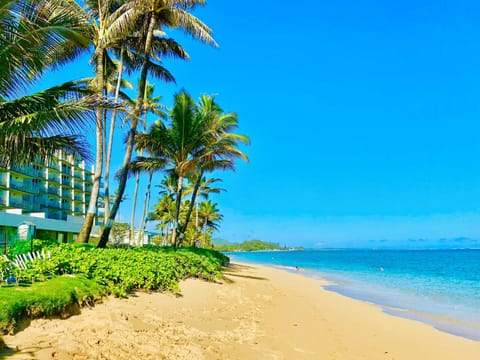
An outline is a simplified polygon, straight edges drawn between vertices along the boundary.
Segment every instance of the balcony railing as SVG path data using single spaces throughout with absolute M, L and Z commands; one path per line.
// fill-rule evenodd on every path
M 81 171 L 75 170 L 74 173 L 74 177 L 78 179 L 83 179 L 83 173 Z
M 24 206 L 24 202 L 20 200 L 18 200 L 10 199 L 9 204 L 10 207 L 22 208 L 23 210 Z
M 48 168 L 55 171 L 56 172 L 60 172 L 60 165 L 57 161 L 53 160 L 49 160 L 47 164 Z
M 60 178 L 57 176 L 52 176 L 52 174 L 49 174 L 48 179 L 48 181 L 53 182 L 59 184 L 60 184 Z
M 28 184 L 21 184 L 13 182 L 10 183 L 10 188 L 13 189 L 15 189 L 24 192 L 34 194 L 38 194 L 39 192 L 39 188 Z
M 59 188 L 50 187 L 47 189 L 47 193 L 53 195 L 59 196 Z
M 11 171 L 13 171 L 17 173 L 31 177 L 41 177 L 42 175 L 41 171 L 33 168 L 30 166 L 24 166 L 12 165 L 11 167 Z

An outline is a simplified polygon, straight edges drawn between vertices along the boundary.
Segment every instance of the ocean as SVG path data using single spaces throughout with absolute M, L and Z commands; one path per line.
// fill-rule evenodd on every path
M 300 251 L 245 252 L 226 253 L 234 261 L 257 263 L 297 272 L 309 277 L 323 278 L 329 281 L 330 285 L 324 286 L 326 290 L 336 292 L 346 296 L 377 304 L 387 313 L 427 323 L 442 331 L 474 340 L 480 341 L 480 250 L 306 250 Z

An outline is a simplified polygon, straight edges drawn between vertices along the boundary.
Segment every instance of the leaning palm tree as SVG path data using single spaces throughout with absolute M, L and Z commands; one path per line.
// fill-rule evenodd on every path
M 196 167 L 197 172 L 198 172 L 192 194 L 192 199 L 183 226 L 179 229 L 182 235 L 187 229 L 199 187 L 204 173 L 219 170 L 235 170 L 235 160 L 239 158 L 247 161 L 248 157 L 239 149 L 239 145 L 249 143 L 249 138 L 244 135 L 232 132 L 238 127 L 238 119 L 236 113 L 224 113 L 213 97 L 205 95 L 200 98 L 197 112 L 198 122 L 203 123 L 205 135 L 203 138 L 203 142 L 197 150 L 196 155 L 197 160 Z
M 84 82 L 71 82 L 42 91 L 32 95 L 25 95 L 31 84 L 37 80 L 49 69 L 55 69 L 75 58 L 89 47 L 91 28 L 79 5 L 73 1 L 65 0 L 3 0 L 0 7 L 0 162 L 4 165 L 11 163 L 29 163 L 38 156 L 45 157 L 55 151 L 61 149 L 84 157 L 88 155 L 84 140 L 76 135 L 89 117 L 95 102 Z
M 124 40 L 135 27 L 141 14 L 134 1 L 130 2 L 122 3 L 112 0 L 85 0 L 85 8 L 91 20 L 91 25 L 94 30 L 91 40 L 93 44 L 94 49 L 92 61 L 95 65 L 95 80 L 94 89 L 98 99 L 104 99 L 104 95 L 106 84 L 106 67 L 109 59 L 108 50 Z M 92 188 L 87 212 L 83 226 L 76 240 L 77 243 L 83 243 L 88 242 L 96 211 L 99 194 L 102 175 L 104 141 L 104 118 L 105 112 L 103 106 L 97 106 L 95 117 L 95 137 L 96 141 L 95 166 Z M 120 203 L 123 196 L 123 191 L 119 191 L 121 192 L 118 202 Z
M 208 179 L 204 176 L 201 177 L 199 183 L 197 178 L 201 175 L 198 172 L 191 180 L 185 190 L 185 195 L 192 194 L 191 203 L 194 203 L 195 211 L 195 229 L 197 233 L 199 230 L 199 220 L 198 216 L 199 206 L 198 198 L 200 197 L 205 200 L 209 199 L 210 194 L 218 194 L 222 191 L 226 191 L 225 189 L 211 186 L 214 183 L 223 181 L 219 178 L 208 178 Z M 188 215 L 186 218 L 185 226 L 188 230 Z M 197 189 L 197 194 L 194 199 L 193 195 L 195 188 Z M 196 187 L 197 183 L 199 185 Z
M 159 65 L 155 66 L 155 60 L 159 60 L 159 54 L 153 51 L 160 51 L 160 55 L 165 54 L 164 49 L 154 49 L 153 42 L 155 31 L 162 31 L 164 27 L 179 28 L 198 39 L 207 43 L 217 45 L 211 36 L 212 30 L 189 12 L 199 6 L 204 5 L 205 0 L 161 0 L 155 1 L 145 0 L 139 2 L 138 9 L 143 10 L 143 17 L 140 22 L 145 25 L 140 31 L 144 40 L 141 44 L 139 51 L 142 55 L 143 59 L 140 69 L 140 77 L 138 89 L 137 102 L 134 110 L 130 129 L 127 136 L 124 160 L 119 175 L 119 184 L 120 196 L 125 190 L 128 174 L 128 169 L 132 156 L 134 145 L 134 141 L 137 130 L 137 126 L 143 106 L 143 99 L 148 73 L 166 79 L 165 74 L 169 72 Z M 110 230 L 119 208 L 120 202 L 118 197 L 112 207 L 110 216 L 103 231 L 99 242 L 98 247 L 105 247 L 108 241 Z M 162 72 L 155 72 L 154 69 L 160 69 Z

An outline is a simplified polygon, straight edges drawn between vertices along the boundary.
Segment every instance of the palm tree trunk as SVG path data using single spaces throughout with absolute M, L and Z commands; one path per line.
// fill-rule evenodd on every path
M 207 228 L 208 218 L 206 218 L 205 221 L 204 226 L 203 224 L 202 230 L 204 237 L 203 244 L 201 245 L 205 246 L 206 244 L 206 238 Z
M 198 199 L 196 199 L 195 207 L 196 209 L 196 221 L 195 225 L 196 229 L 196 233 L 198 233 L 199 219 L 199 215 L 198 217 L 199 210 Z
M 139 237 L 143 244 L 143 238 L 147 220 L 148 210 L 150 198 L 151 190 L 151 184 L 153 175 L 153 171 L 149 171 L 149 178 L 146 191 L 143 210 L 142 215 L 140 227 Z
M 177 227 L 178 229 L 180 211 L 182 194 L 183 190 L 183 177 L 179 175 L 177 182 L 176 200 L 175 213 L 175 218 L 172 231 L 172 245 L 175 247 L 173 248 L 177 247 Z
M 185 221 L 182 227 L 181 226 L 180 234 L 184 234 L 187 228 L 190 219 L 194 204 L 195 204 L 198 191 L 203 174 L 203 170 L 202 170 L 199 175 L 195 184 L 192 194 L 192 196 L 186 216 Z
M 139 186 L 140 180 L 140 174 L 141 173 L 137 172 L 136 177 L 135 187 L 134 194 L 132 202 L 131 223 L 130 233 L 129 238 L 129 242 L 131 245 L 134 240 L 135 228 L 135 222 L 134 224 L 135 218 L 136 205 L 137 199 Z
M 92 189 L 90 196 L 89 204 L 86 216 L 80 232 L 75 242 L 78 243 L 88 243 L 90 235 L 93 225 L 96 212 L 102 174 L 103 158 L 103 109 L 99 105 L 96 110 L 96 159 Z M 104 49 L 97 50 L 97 67 L 96 72 L 97 82 L 96 80 L 97 93 L 99 97 L 103 95 L 104 83 Z
M 116 198 L 112 207 L 111 212 L 103 231 L 97 247 L 102 248 L 106 246 L 113 224 L 115 218 L 119 209 L 125 190 L 128 174 L 128 168 L 131 161 L 134 145 L 134 140 L 136 133 L 137 124 L 142 110 L 149 64 L 149 59 L 151 50 L 153 35 L 153 31 L 156 26 L 156 21 L 155 16 L 151 16 L 150 22 L 145 44 L 145 52 L 138 89 L 137 102 L 134 110 L 131 124 L 131 128 L 128 134 L 126 145 L 124 160 L 120 172 L 119 181 L 119 185 Z
M 115 107 L 112 112 L 110 127 L 105 165 L 104 194 L 105 218 L 107 220 L 110 216 L 110 206 L 109 183 L 110 170 L 111 162 L 111 158 L 115 126 L 117 111 Z M 117 82 L 115 92 L 114 105 L 117 105 L 119 96 L 123 73 L 124 59 L 124 55 L 125 49 L 122 47 L 121 51 Z

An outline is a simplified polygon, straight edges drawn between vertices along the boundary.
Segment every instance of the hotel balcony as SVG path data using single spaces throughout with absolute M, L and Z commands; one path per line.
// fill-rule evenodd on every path
M 56 173 L 61 172 L 61 167 L 59 162 L 55 160 L 51 159 L 46 164 L 50 172 L 50 170 L 56 172 Z
M 24 184 L 12 182 L 10 184 L 10 190 L 26 194 L 39 194 L 39 187 L 35 187 L 29 184 Z
M 47 180 L 50 182 L 57 184 L 60 184 L 60 177 L 57 175 L 56 175 L 49 173 Z
M 24 166 L 12 165 L 10 169 L 10 171 L 15 173 L 21 176 L 32 178 L 42 177 L 43 175 L 41 171 L 37 169 L 35 169 L 30 166 Z
M 80 170 L 75 169 L 74 174 L 73 176 L 77 179 L 82 179 L 83 181 L 83 172 Z
M 83 203 L 84 201 L 83 196 L 79 195 L 75 195 L 73 201 L 76 203 Z
M 57 187 L 48 187 L 47 191 L 45 192 L 48 193 L 50 195 L 60 196 L 59 193 L 59 188 Z

